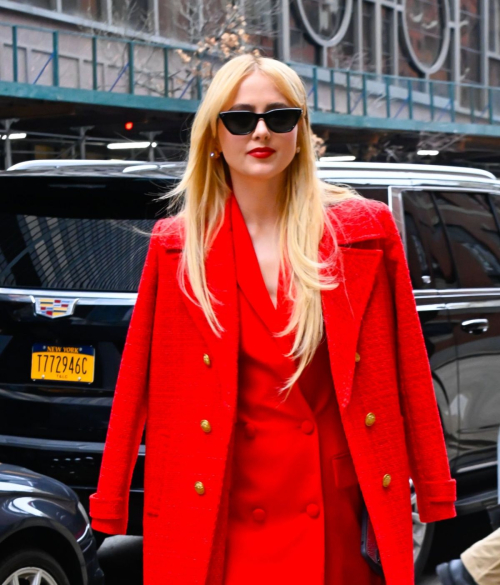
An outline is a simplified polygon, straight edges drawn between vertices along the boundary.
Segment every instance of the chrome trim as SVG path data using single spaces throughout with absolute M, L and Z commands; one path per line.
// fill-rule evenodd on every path
M 387 171 L 423 173 L 433 175 L 445 173 L 456 176 L 456 175 L 476 177 L 483 177 L 496 180 L 496 176 L 492 173 L 483 169 L 464 167 L 457 167 L 441 165 L 435 165 L 396 163 L 378 163 L 356 162 L 349 163 L 318 161 L 316 164 L 318 168 L 324 168 L 349 171 L 358 170 L 370 171 L 374 172 Z
M 466 327 L 472 325 L 481 325 L 488 326 L 489 322 L 488 319 L 484 319 L 480 318 L 482 319 L 474 319 L 466 320 L 461 323 L 461 326 Z
M 463 191 L 468 192 L 472 189 L 477 192 L 488 193 L 495 195 L 500 195 L 500 186 L 500 182 L 498 181 L 490 183 L 492 188 L 485 188 L 483 185 L 484 181 L 481 181 L 481 186 L 476 186 L 473 184 L 461 187 L 457 187 L 450 185 L 410 185 L 406 186 L 404 185 L 395 185 L 390 187 L 396 190 L 404 190 L 406 191 L 411 190 L 418 191 L 422 190 L 443 191 Z
M 413 292 L 415 297 L 418 298 L 437 297 L 441 296 L 438 289 L 414 289 Z
M 446 310 L 446 307 L 447 308 L 445 304 L 429 304 L 427 305 L 421 305 L 417 306 L 417 311 L 420 312 L 435 311 L 439 311 Z
M 373 173 L 388 172 L 424 174 L 435 176 L 443 173 L 454 177 L 486 178 L 495 181 L 497 177 L 492 173 L 482 169 L 465 167 L 437 165 L 394 163 L 369 163 L 363 162 L 341 163 L 316 161 L 317 169 L 329 169 L 348 172 L 357 171 L 367 171 Z M 45 159 L 25 161 L 11 166 L 8 171 L 28 170 L 35 168 L 61 168 L 78 166 L 82 167 L 89 166 L 122 166 L 126 167 L 135 166 L 152 167 L 151 162 L 137 161 L 103 160 L 99 159 L 89 160 L 75 160 Z M 165 165 L 159 163 L 154 165 L 157 168 Z M 179 167 L 183 166 L 183 162 L 179 161 Z
M 404 218 L 404 209 L 401 190 L 396 189 L 389 185 L 388 190 L 388 201 L 389 207 L 392 213 L 403 242 L 403 245 L 406 256 L 408 255 L 407 250 L 407 245 L 406 230 Z
M 33 160 L 21 162 L 13 165 L 8 168 L 7 171 L 16 171 L 29 170 L 39 168 L 57 168 L 95 166 L 97 165 L 105 167 L 110 166 L 122 166 L 129 167 L 132 165 L 138 165 L 149 164 L 142 161 L 109 160 L 91 159 L 82 160 L 74 159 L 59 160 L 49 159 L 44 159 L 40 160 Z
M 56 315 L 52 312 L 51 315 L 46 314 L 47 310 L 47 300 L 52 300 L 57 298 L 49 295 L 40 295 L 34 297 L 34 311 L 36 315 L 42 316 L 46 317 L 50 319 L 57 319 L 66 317 L 71 316 L 74 314 L 75 307 L 78 302 L 78 298 L 74 297 L 57 297 L 58 300 L 65 300 L 67 304 L 67 308 L 63 313 Z M 45 302 L 41 302 L 43 298 Z M 52 305 L 52 309 L 54 308 Z
M 19 437 L 8 435 L 0 435 L 0 445 L 26 448 L 42 450 L 55 450 L 81 452 L 98 453 L 102 453 L 106 443 L 94 442 L 55 440 L 36 438 Z M 145 455 L 145 445 L 141 444 L 139 448 L 139 455 Z
M 320 178 L 333 182 L 341 182 L 353 185 L 390 187 L 396 183 L 399 188 L 431 188 L 431 184 L 436 188 L 463 189 L 465 184 L 467 190 L 500 191 L 500 183 L 492 173 L 481 169 L 465 167 L 392 163 L 339 163 L 317 161 L 317 173 Z M 99 166 L 103 171 L 114 170 L 119 175 L 133 173 L 144 175 L 151 171 L 152 177 L 159 173 L 162 178 L 166 168 L 182 174 L 186 166 L 186 162 L 156 163 L 141 161 L 77 160 L 46 159 L 27 161 L 13 165 L 6 171 L 1 171 L 0 175 L 14 172 L 32 174 L 38 170 L 46 173 L 51 170 L 70 176 L 75 173 L 79 176 L 85 176 L 85 171 L 92 171 L 93 176 L 99 176 Z M 178 179 L 178 176 L 170 176 L 166 178 Z
M 446 307 L 451 311 L 456 310 L 464 310 L 476 308 L 491 308 L 500 307 L 500 299 L 496 301 L 479 301 L 456 303 L 446 303 Z
M 484 469 L 490 467 L 496 467 L 498 463 L 499 462 L 495 460 L 495 461 L 484 463 L 472 465 L 460 468 L 456 470 L 457 475 L 458 474 L 480 469 Z
M 449 288 L 447 289 L 441 289 L 438 291 L 440 296 L 444 298 L 449 297 L 454 297 L 473 296 L 477 297 L 482 296 L 498 296 L 500 299 L 500 288 Z
M 451 297 L 468 295 L 475 296 L 498 296 L 500 299 L 500 288 L 490 288 L 492 287 L 485 288 L 481 288 L 471 288 L 449 289 L 441 289 L 437 292 L 439 292 L 440 296 L 445 297 L 453 296 Z
M 137 297 L 137 293 L 115 293 L 66 290 L 68 291 L 27 289 L 5 288 L 0 288 L 0 300 L 5 299 L 12 302 L 35 303 L 35 297 L 62 298 L 77 298 L 76 304 L 81 305 L 114 305 L 131 306 L 135 304 Z
M 472 319 L 464 321 L 460 324 L 462 330 L 466 333 L 476 335 L 482 333 L 486 333 L 489 328 L 489 323 L 488 319 Z
M 403 174 L 395 174 L 387 175 L 368 173 L 359 174 L 333 172 L 328 174 L 326 171 L 318 171 L 318 177 L 328 182 L 347 184 L 352 186 L 356 185 L 360 187 L 377 188 L 387 188 L 392 186 L 403 189 L 429 189 L 432 187 L 439 189 L 447 188 L 457 191 L 461 189 L 468 191 L 483 192 L 490 192 L 494 194 L 499 194 L 500 190 L 500 183 L 487 180 L 476 180 L 453 177 L 453 179 L 434 178 L 426 176 L 407 176 Z

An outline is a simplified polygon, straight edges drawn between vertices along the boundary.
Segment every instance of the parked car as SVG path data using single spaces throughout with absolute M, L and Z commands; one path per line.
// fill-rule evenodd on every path
M 185 167 L 180 163 L 157 163 L 89 161 L 34 161 L 20 164 L 0 174 L 0 384 L 0 460 L 20 463 L 74 487 L 85 506 L 96 487 L 116 378 L 149 239 L 137 230 L 150 231 L 158 218 L 165 216 L 165 205 L 155 198 L 177 182 Z M 355 163 L 319 163 L 318 174 L 325 181 L 350 185 L 364 196 L 384 202 L 391 208 L 405 244 L 415 296 L 429 356 L 453 477 L 458 481 L 458 514 L 474 512 L 496 503 L 496 441 L 500 420 L 500 184 L 490 172 L 470 168 L 417 165 Z M 141 534 L 144 447 L 142 443 L 131 486 L 129 534 Z M 432 541 L 433 525 L 420 523 L 414 514 L 415 557 L 417 574 L 423 567 Z M 413 510 L 418 512 L 414 495 Z
M 58 481 L 19 466 L 0 463 L 0 585 L 12 585 L 35 583 L 42 585 L 104 585 L 104 575 L 99 566 L 96 551 L 96 542 L 91 529 L 88 515 L 74 491 Z

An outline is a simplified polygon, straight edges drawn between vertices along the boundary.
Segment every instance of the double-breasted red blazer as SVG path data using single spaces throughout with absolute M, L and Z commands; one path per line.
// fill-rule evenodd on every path
M 124 349 L 96 493 L 89 499 L 93 529 L 112 534 L 126 534 L 128 518 L 129 488 L 143 429 L 146 422 L 146 449 L 144 491 L 144 585 L 162 582 L 172 585 L 222 585 L 233 433 L 237 409 L 239 330 L 236 272 L 228 222 L 224 222 L 207 256 L 206 267 L 208 286 L 220 302 L 215 309 L 225 331 L 219 339 L 211 330 L 201 309 L 184 295 L 177 283 L 177 269 L 183 242 L 181 219 L 167 218 L 155 224 Z M 430 368 L 401 238 L 388 205 L 371 200 L 350 199 L 326 210 L 334 218 L 340 253 L 341 281 L 335 289 L 321 292 L 331 371 L 345 434 L 361 490 L 375 531 L 387 585 L 413 584 L 413 548 L 409 478 L 413 478 L 421 520 L 428 523 L 455 516 L 455 481 L 451 479 Z M 326 229 L 319 248 L 320 259 L 327 258 L 334 244 Z M 204 432 L 199 423 L 210 420 L 211 432 Z

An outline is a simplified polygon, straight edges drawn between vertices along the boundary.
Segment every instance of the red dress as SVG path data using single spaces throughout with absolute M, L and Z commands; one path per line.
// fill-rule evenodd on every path
M 240 321 L 239 390 L 226 547 L 224 585 L 249 585 L 273 583 L 307 583 L 311 585 L 380 585 L 384 581 L 370 569 L 360 553 L 361 494 L 342 425 L 333 385 L 327 346 L 324 338 L 313 359 L 285 401 L 276 391 L 294 371 L 294 362 L 282 355 L 291 349 L 292 337 L 273 337 L 273 333 L 282 330 L 292 307 L 285 297 L 283 275 L 279 278 L 277 308 L 273 304 L 266 288 L 250 236 L 236 199 L 232 194 L 231 217 L 234 251 L 236 259 Z

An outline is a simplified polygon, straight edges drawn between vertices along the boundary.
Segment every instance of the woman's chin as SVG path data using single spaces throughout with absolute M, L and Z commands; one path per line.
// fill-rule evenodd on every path
M 274 165 L 260 161 L 256 164 L 248 165 L 243 169 L 239 171 L 240 175 L 250 178 L 254 180 L 258 179 L 263 180 L 270 180 L 280 175 L 285 169 L 278 168 Z

